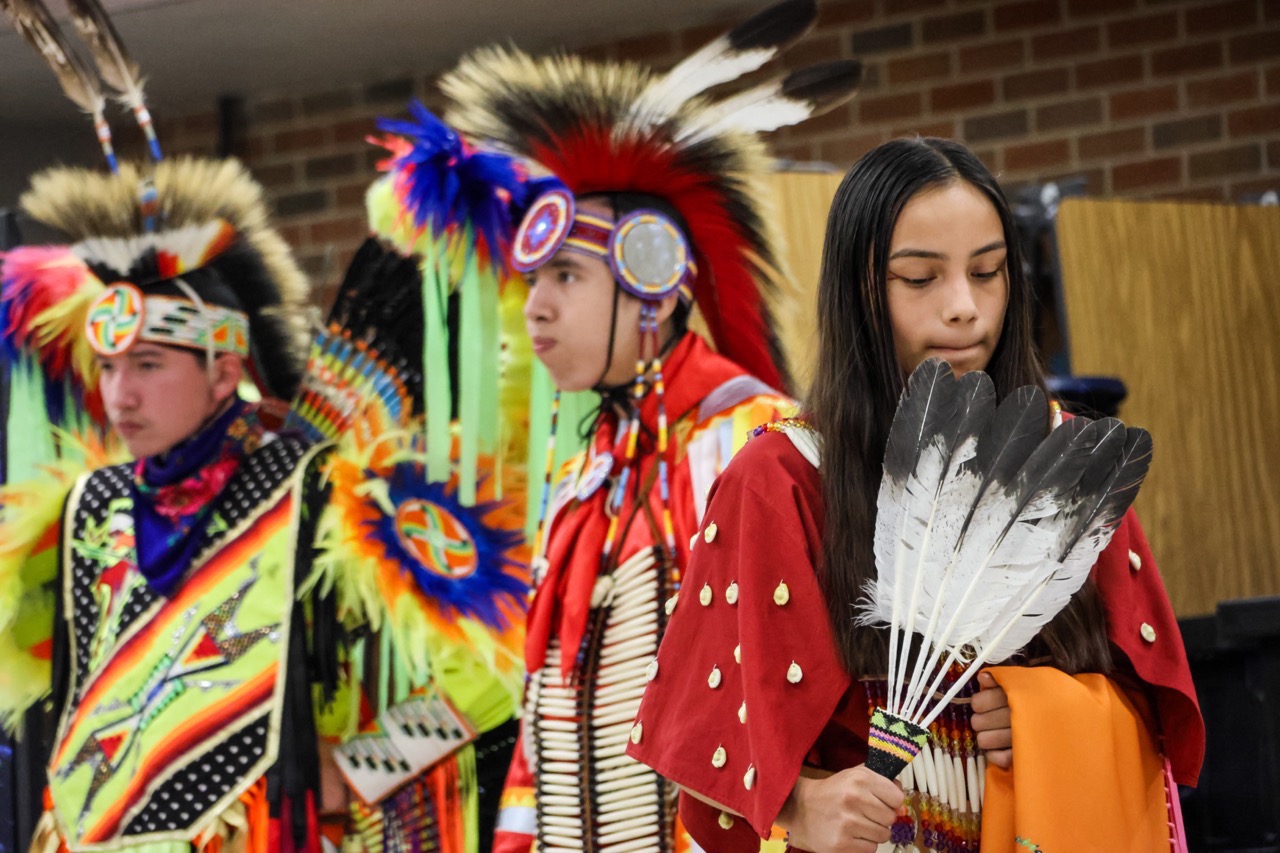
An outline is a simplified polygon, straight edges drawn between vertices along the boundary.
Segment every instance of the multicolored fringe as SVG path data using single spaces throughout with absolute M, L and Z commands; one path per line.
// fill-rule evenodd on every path
M 409 105 L 412 120 L 381 120 L 378 127 L 390 134 L 377 141 L 392 154 L 382 166 L 389 174 L 370 188 L 366 201 L 372 230 L 406 253 L 420 255 L 424 331 L 422 367 L 428 478 L 435 483 L 449 479 L 455 465 L 460 471 L 459 494 L 464 505 L 474 503 L 481 454 L 502 460 L 508 452 L 505 443 L 523 431 L 523 422 L 510 424 L 501 410 L 507 371 L 502 359 L 505 332 L 503 294 L 520 278 L 507 265 L 513 218 L 537 184 L 525 163 L 509 154 L 471 144 L 415 101 Z M 447 306 L 456 293 L 458 312 L 457 330 L 450 330 Z M 456 417 L 461 444 L 451 458 L 450 431 Z M 450 375 L 450 348 L 457 347 L 457 376 Z
M 886 680 L 864 681 L 871 720 L 868 766 L 891 778 L 899 778 L 907 795 L 906 805 L 891 829 L 891 842 L 895 851 L 919 850 L 958 853 L 980 849 L 981 813 L 985 760 L 979 753 L 972 727 L 969 701 L 977 687 L 971 682 L 926 729 L 897 719 L 882 709 L 889 699 Z M 880 761 L 897 763 L 897 770 L 890 775 L 873 764 Z M 953 673 L 941 689 L 945 691 L 954 679 Z M 913 759 L 901 760 L 914 749 Z
M 475 834 L 466 831 L 465 827 L 474 825 L 478 807 L 474 750 L 469 746 L 419 776 L 375 807 L 353 802 L 350 807 L 351 825 L 346 844 L 369 853 L 436 851 L 443 853 L 474 853 L 480 843 Z

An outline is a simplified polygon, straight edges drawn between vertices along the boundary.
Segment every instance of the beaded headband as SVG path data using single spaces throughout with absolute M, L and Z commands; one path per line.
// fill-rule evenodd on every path
M 249 355 L 249 322 L 245 312 L 173 296 L 144 296 L 139 287 L 120 281 L 110 286 L 92 302 L 85 318 L 85 333 L 93 350 L 104 357 L 124 354 L 140 341 L 195 349 L 230 353 L 243 357 Z
M 562 189 L 554 189 L 544 194 L 532 205 L 518 229 L 513 248 L 512 266 L 522 272 L 530 272 L 545 264 L 562 248 L 599 259 L 609 265 L 617 283 L 627 292 L 645 301 L 659 301 L 675 291 L 686 304 L 693 300 L 692 286 L 697 270 L 686 238 L 670 218 L 657 211 L 645 209 L 630 212 L 616 223 L 607 218 L 577 210 L 572 195 Z

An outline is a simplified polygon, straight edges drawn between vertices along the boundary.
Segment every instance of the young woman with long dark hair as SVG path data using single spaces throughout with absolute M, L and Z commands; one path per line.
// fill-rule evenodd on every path
M 1133 840 L 1168 831 L 1163 767 L 1181 783 L 1194 782 L 1203 752 L 1203 727 L 1172 610 L 1135 515 L 1127 515 L 1084 587 L 1024 652 L 1026 666 L 994 668 L 933 724 L 932 750 L 902 778 L 907 790 L 865 768 L 869 710 L 878 703 L 887 669 L 887 634 L 854 622 L 854 606 L 876 574 L 872 543 L 884 445 L 907 375 L 927 357 L 946 359 L 957 374 L 981 369 L 991 376 L 999 399 L 1022 385 L 1044 386 L 1032 339 L 1032 299 L 1007 201 L 992 175 L 964 145 L 936 138 L 887 142 L 860 159 L 839 186 L 829 215 L 819 290 L 819 355 L 805 420 L 761 430 L 713 486 L 707 513 L 632 735 L 631 753 L 683 787 L 680 815 L 706 850 L 746 850 L 780 826 L 802 850 L 870 851 L 891 839 L 903 848 L 1004 850 L 1027 844 L 1053 849 L 1147 849 Z M 1084 795 L 1100 796 L 1115 779 L 1138 779 L 1111 796 L 1114 815 L 1057 827 L 1051 815 L 1071 801 L 1036 786 L 1059 772 L 1076 773 Z M 1084 733 L 1109 726 L 1113 742 L 1090 746 L 1040 735 L 1048 725 L 1065 734 L 1075 725 Z M 1078 771 L 1065 765 L 1100 751 L 1109 757 Z M 1045 433 L 1061 419 L 1056 406 Z

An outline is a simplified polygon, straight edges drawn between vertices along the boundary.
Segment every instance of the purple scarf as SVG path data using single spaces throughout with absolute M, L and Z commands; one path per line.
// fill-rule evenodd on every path
M 133 498 L 138 568 L 154 591 L 165 596 L 170 596 L 189 567 L 197 549 L 208 538 L 201 535 L 218 496 L 244 459 L 261 445 L 263 430 L 257 419 L 254 407 L 237 398 L 227 410 L 208 425 L 164 454 L 137 460 L 134 471 Z

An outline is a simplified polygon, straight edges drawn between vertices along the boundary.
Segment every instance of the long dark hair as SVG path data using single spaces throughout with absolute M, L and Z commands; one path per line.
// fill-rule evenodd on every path
M 819 338 L 818 363 L 808 400 L 809 415 L 824 441 L 822 471 L 826 518 L 824 552 L 820 572 L 830 618 L 846 669 L 855 676 L 882 674 L 887 666 L 885 632 L 855 626 L 852 607 L 876 573 L 872 548 L 876 499 L 887 435 L 905 379 L 896 357 L 886 294 L 887 261 L 894 229 L 905 204 L 920 192 L 964 181 L 986 195 L 999 215 L 1007 245 L 1008 302 L 1000 338 L 987 368 L 1000 398 L 1021 385 L 1045 386 L 1033 343 L 1031 290 L 1023 267 L 1016 226 L 1004 194 L 987 168 L 962 144 L 941 138 L 891 140 L 866 154 L 850 170 L 836 192 L 828 218 L 819 284 L 818 309 Z M 1041 634 L 1039 650 L 1068 672 L 1110 670 L 1111 660 L 1100 602 L 1090 583 Z

